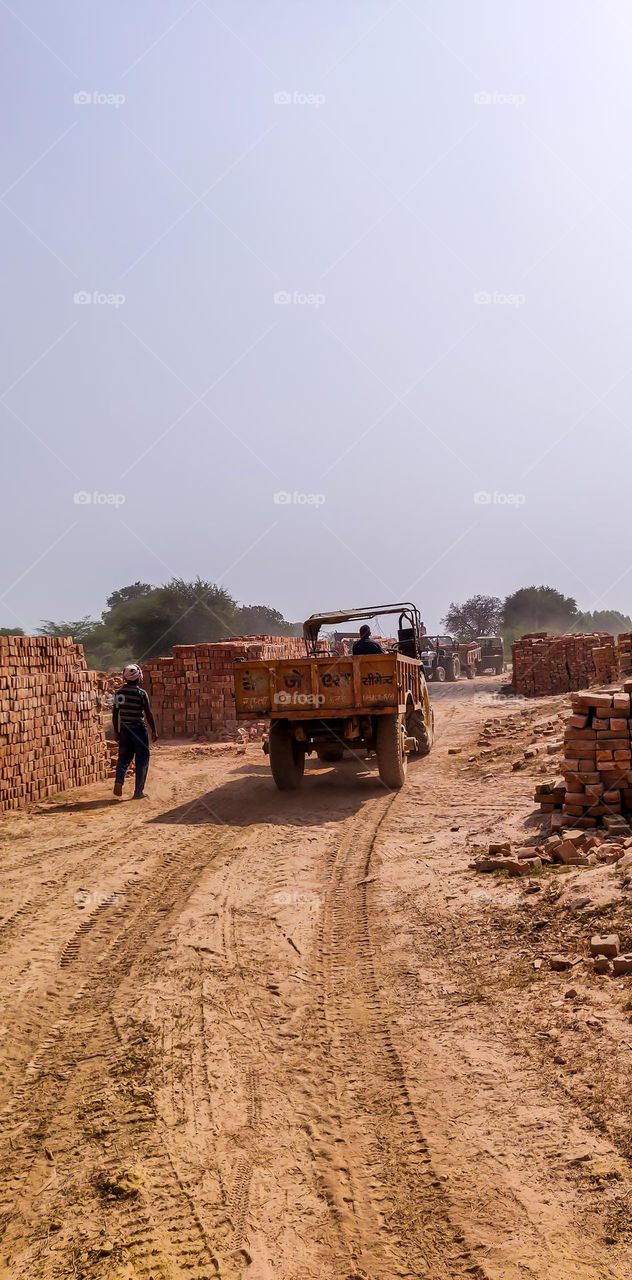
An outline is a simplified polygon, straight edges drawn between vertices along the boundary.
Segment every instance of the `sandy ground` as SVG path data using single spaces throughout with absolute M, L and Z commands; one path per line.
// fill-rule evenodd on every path
M 511 763 L 534 738 L 534 722 L 560 709 L 560 699 L 523 708 L 495 700 L 499 679 L 434 688 L 438 738 L 431 756 L 410 766 L 406 788 L 394 797 L 381 786 L 372 763 L 309 764 L 301 794 L 277 794 L 260 750 L 160 744 L 153 756 L 147 802 L 112 801 L 109 784 L 66 795 L 4 821 L 1 832 L 0 958 L 1 1276 L 17 1280 L 213 1280 L 363 1280 L 487 1278 L 491 1280 L 629 1280 L 632 1270 L 630 1087 L 632 1068 L 632 979 L 596 978 L 585 961 L 590 933 L 614 926 L 630 946 L 630 891 L 616 867 L 550 869 L 529 883 L 470 871 L 473 850 L 503 835 L 533 842 L 541 829 L 532 801 L 533 781 L 555 775 L 554 761 L 539 756 L 514 772 Z M 548 957 L 559 950 L 573 955 L 573 970 L 553 973 Z

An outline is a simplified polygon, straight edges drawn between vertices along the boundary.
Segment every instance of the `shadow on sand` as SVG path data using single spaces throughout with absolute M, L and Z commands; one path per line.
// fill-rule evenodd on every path
M 110 808 L 121 801 L 117 799 L 111 794 L 106 797 L 92 800 L 67 802 L 48 806 L 33 811 L 33 816 L 43 817 L 58 813 L 84 813 L 105 808 Z
M 280 792 L 276 788 L 267 765 L 240 765 L 238 771 L 246 776 L 232 779 L 221 786 L 152 819 L 154 824 L 221 825 L 249 826 L 259 823 L 284 826 L 310 826 L 343 821 L 358 811 L 367 800 L 383 795 L 386 791 L 375 768 L 353 758 L 329 768 L 316 761 L 307 761 L 303 786 L 299 791 Z

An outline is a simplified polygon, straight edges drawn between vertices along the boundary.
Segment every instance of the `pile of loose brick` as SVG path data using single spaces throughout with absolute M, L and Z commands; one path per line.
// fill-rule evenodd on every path
M 69 788 L 101 780 L 108 776 L 108 755 L 101 720 L 99 679 L 96 673 L 88 671 L 82 648 L 69 638 L 0 636 L 0 812 L 20 808 L 30 801 L 36 801 Z
M 527 697 L 553 695 L 581 689 L 594 684 L 616 681 L 619 673 L 619 656 L 616 640 L 606 633 L 551 635 L 540 633 L 523 637 L 513 643 L 513 692 Z
M 96 673 L 99 687 L 102 697 L 102 703 L 104 707 L 112 708 L 114 703 L 114 693 L 121 687 L 124 682 L 121 669 L 115 671 L 107 672 L 100 671 Z
M 604 841 L 596 832 L 579 829 L 553 833 L 542 842 L 535 845 L 513 847 L 510 841 L 489 843 L 487 853 L 477 855 L 469 868 L 481 872 L 506 872 L 511 877 L 527 876 L 541 871 L 543 867 L 558 864 L 570 866 L 596 866 L 600 864 L 615 864 L 625 859 L 627 848 L 622 843 Z
M 233 668 L 236 659 L 296 658 L 305 656 L 305 647 L 302 638 L 290 637 L 255 636 L 216 643 L 174 646 L 170 657 L 159 658 L 143 663 L 144 685 L 149 695 L 159 734 L 165 738 L 202 737 L 210 741 L 237 738 L 239 725 L 236 717 Z
M 571 698 L 571 715 L 567 718 L 564 733 L 563 779 L 553 784 L 542 784 L 536 788 L 535 798 L 543 811 L 551 813 L 553 829 L 565 825 L 583 829 L 604 826 L 613 836 L 630 834 L 628 818 L 632 811 L 632 681 L 626 681 L 622 691 L 585 691 L 574 693 Z

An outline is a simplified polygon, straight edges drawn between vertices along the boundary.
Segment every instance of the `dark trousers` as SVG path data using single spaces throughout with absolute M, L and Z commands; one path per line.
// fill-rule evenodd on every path
M 119 739 L 119 748 L 115 779 L 117 784 L 123 785 L 127 770 L 131 762 L 135 760 L 135 795 L 142 795 L 149 765 L 150 754 L 148 733 L 144 722 L 139 722 L 131 725 L 120 724 Z

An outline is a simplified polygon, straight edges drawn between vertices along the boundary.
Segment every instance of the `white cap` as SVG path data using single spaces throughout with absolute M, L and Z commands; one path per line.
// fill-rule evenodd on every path
M 123 670 L 123 676 L 126 681 L 131 681 L 142 680 L 142 669 L 138 664 L 130 663 L 125 666 Z

